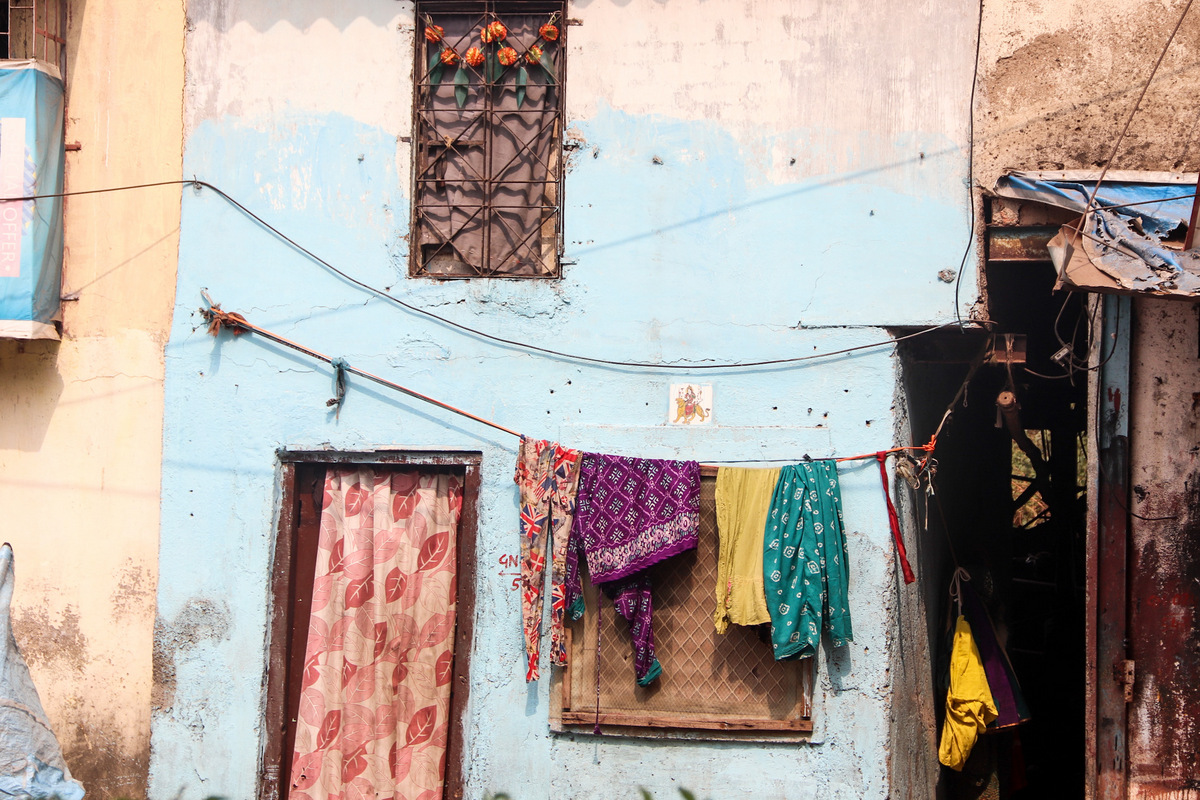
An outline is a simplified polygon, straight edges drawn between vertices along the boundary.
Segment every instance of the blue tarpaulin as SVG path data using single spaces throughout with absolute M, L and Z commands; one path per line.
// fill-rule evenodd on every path
M 56 197 L 29 201 L 0 201 L 0 337 L 25 338 L 58 338 L 63 250 L 62 198 Z M 64 144 L 63 137 L 64 87 L 53 66 L 34 61 L 0 61 L 0 197 L 22 197 L 63 192 Z
M 1126 293 L 1142 293 L 1200 298 L 1200 251 L 1184 251 L 1180 245 L 1190 217 L 1197 176 L 1154 175 L 1142 180 L 1124 178 L 1103 181 L 1082 226 L 1068 224 L 1050 244 L 1050 251 L 1059 272 L 1060 284 L 1069 288 Z M 999 196 L 1039 202 L 1084 214 L 1096 181 L 1065 174 L 1050 178 L 1041 173 L 1015 173 L 1000 178 L 994 190 Z

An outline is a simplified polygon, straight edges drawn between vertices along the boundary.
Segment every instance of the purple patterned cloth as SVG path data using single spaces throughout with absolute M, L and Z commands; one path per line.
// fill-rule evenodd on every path
M 635 669 L 639 684 L 648 685 L 662 672 L 654 655 L 650 583 L 641 572 L 651 565 L 698 545 L 700 471 L 698 463 L 653 459 L 640 459 L 585 453 L 581 458 L 572 551 L 568 556 L 567 596 L 572 598 L 579 579 L 576 564 L 579 549 L 584 552 L 592 582 L 601 586 L 615 602 L 618 612 L 630 621 L 635 654 Z

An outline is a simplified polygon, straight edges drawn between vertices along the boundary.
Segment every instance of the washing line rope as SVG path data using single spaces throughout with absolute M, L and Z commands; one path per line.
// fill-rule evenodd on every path
M 396 383 L 387 379 L 348 364 L 344 359 L 333 357 L 307 347 L 251 322 L 239 313 L 226 311 L 213 301 L 207 292 L 201 292 L 208 306 L 199 310 L 208 324 L 208 332 L 215 337 L 224 329 L 229 329 L 235 336 L 250 332 L 313 358 L 335 366 L 339 371 L 355 374 L 396 391 L 519 438 L 524 435 L 517 431 Z M 832 459 L 837 462 L 876 459 L 881 461 L 891 454 L 913 451 L 922 451 L 931 455 L 936 447 L 937 436 L 950 413 L 949 409 L 928 444 L 912 446 L 901 446 L 875 452 Z

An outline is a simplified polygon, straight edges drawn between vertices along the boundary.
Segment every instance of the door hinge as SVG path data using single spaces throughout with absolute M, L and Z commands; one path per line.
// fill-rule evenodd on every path
M 1132 702 L 1135 678 L 1135 662 L 1132 660 L 1124 660 L 1113 664 L 1113 679 L 1122 686 L 1123 690 L 1124 701 L 1128 703 Z

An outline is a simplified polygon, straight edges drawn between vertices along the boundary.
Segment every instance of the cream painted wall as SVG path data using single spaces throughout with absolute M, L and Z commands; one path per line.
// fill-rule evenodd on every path
M 62 343 L 0 341 L 0 501 L 3 535 L 16 552 L 15 632 L 73 772 L 93 798 L 145 796 L 148 765 L 160 484 L 163 354 L 174 296 L 179 218 L 179 188 L 169 187 L 71 198 L 66 201 L 64 293 L 79 296 L 65 305 Z M 162 3 L 105 3 L 70 0 L 68 30 L 67 142 L 80 142 L 82 150 L 67 153 L 66 187 L 75 190 L 175 179 L 181 175 L 184 10 L 182 0 Z

